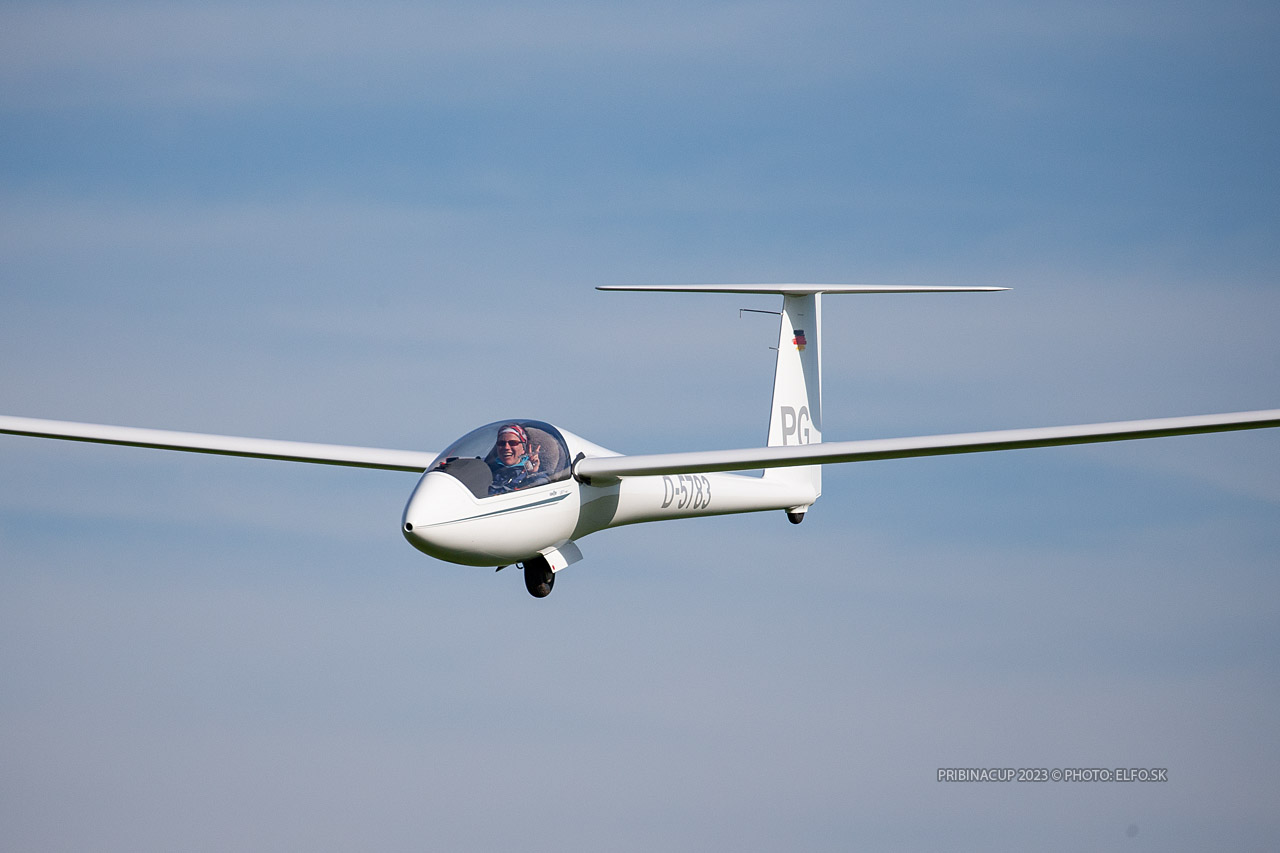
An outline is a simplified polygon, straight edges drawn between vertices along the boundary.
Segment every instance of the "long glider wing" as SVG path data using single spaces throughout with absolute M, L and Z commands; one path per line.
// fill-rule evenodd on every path
M 668 474 L 687 474 L 953 454 L 1077 444 L 1272 427 L 1280 426 L 1280 409 L 1260 411 L 1067 426 L 886 439 L 863 440 L 760 448 L 665 454 L 582 458 L 574 467 L 574 474 L 582 481 L 597 484 L 613 482 L 623 477 Z
M 428 468 L 437 453 L 249 438 L 15 417 L 0 416 L 0 433 L 202 453 L 314 463 L 421 473 Z

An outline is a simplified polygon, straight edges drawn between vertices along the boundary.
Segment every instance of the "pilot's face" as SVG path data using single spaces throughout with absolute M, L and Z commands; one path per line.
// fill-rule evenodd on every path
M 523 456 L 525 452 L 523 443 L 513 433 L 502 433 L 497 440 L 497 457 L 505 465 L 512 465 Z

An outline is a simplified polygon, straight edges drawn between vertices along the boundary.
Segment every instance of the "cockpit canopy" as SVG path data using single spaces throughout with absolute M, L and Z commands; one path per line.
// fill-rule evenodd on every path
M 542 421 L 517 419 L 494 422 L 474 430 L 453 443 L 434 460 L 428 471 L 438 471 L 449 474 L 461 482 L 478 498 L 500 495 L 568 479 L 570 475 L 570 462 L 568 449 L 562 436 L 556 428 Z M 503 446 L 497 445 L 501 434 Z

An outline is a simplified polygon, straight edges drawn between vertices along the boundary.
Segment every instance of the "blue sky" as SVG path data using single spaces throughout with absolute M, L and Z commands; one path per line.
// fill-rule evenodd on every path
M 432 451 L 479 424 L 513 415 L 545 419 L 626 453 L 762 444 L 774 327 L 739 307 L 776 308 L 771 299 L 595 293 L 602 282 L 813 281 L 1006 285 L 1007 294 L 829 298 L 825 304 L 825 436 L 877 437 L 1266 408 L 1278 406 L 1280 13 L 1266 3 L 994 3 L 373 4 L 83 2 L 0 6 L 0 411 L 6 414 Z M 396 528 L 413 476 L 0 438 L 0 847 L 31 850 L 418 849 L 1191 849 L 1274 846 L 1275 707 L 1280 697 L 1280 435 L 1263 432 L 829 468 L 823 499 L 800 528 L 768 515 L 696 520 L 598 533 L 545 602 L 527 597 L 518 576 L 437 564 L 409 548 Z M 944 767 L 1168 767 L 1167 784 L 953 785 L 934 780 Z

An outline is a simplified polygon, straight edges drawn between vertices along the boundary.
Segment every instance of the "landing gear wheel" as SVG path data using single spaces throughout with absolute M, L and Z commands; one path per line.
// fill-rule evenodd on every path
M 545 558 L 540 556 L 522 563 L 526 587 L 529 593 L 536 598 L 544 598 L 550 594 L 554 585 L 555 576 Z

